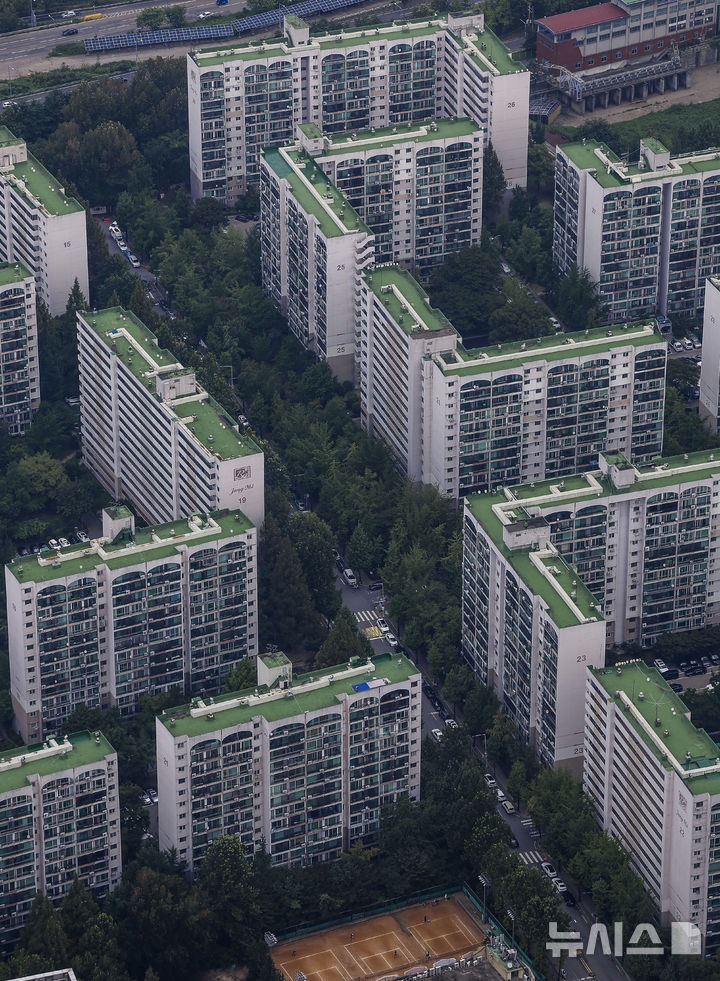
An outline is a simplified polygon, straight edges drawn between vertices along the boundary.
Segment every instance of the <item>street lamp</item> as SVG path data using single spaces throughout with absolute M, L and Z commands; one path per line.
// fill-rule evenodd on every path
M 483 915 L 486 921 L 487 919 L 486 892 L 488 887 L 490 886 L 490 880 L 488 876 L 482 873 L 477 876 L 479 881 L 483 887 Z
M 514 950 L 515 945 L 514 941 L 515 921 L 516 916 L 514 910 L 509 907 L 506 911 L 512 923 L 512 941 L 511 945 Z
M 475 743 L 475 739 L 482 737 L 484 741 L 484 757 L 487 761 L 487 735 L 488 734 L 484 733 L 473 734 L 472 738 L 474 747 Z

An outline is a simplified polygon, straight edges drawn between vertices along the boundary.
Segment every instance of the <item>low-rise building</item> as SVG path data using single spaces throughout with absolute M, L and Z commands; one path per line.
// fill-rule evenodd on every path
M 4 126 L 0 126 L 0 262 L 21 263 L 34 275 L 38 298 L 46 305 L 52 317 L 65 313 L 69 296 L 76 278 L 85 299 L 89 290 L 86 225 L 85 211 L 75 199 L 68 197 L 58 182 L 28 151 L 24 141 L 16 137 Z
M 696 728 L 683 701 L 671 690 L 658 671 L 637 660 L 588 671 L 585 702 L 584 791 L 593 799 L 602 827 L 621 842 L 652 899 L 657 903 L 663 925 L 676 921 L 694 924 L 702 935 L 705 953 L 720 947 L 720 883 L 717 870 L 720 863 L 720 762 L 717 745 L 704 730 Z
M 214 840 L 229 833 L 240 837 L 250 854 L 264 846 L 274 864 L 303 864 L 335 859 L 357 839 L 372 840 L 378 835 L 381 807 L 405 795 L 416 801 L 420 795 L 421 729 L 421 673 L 402 654 L 380 654 L 293 678 L 291 662 L 281 653 L 258 657 L 258 687 L 212 699 L 196 699 L 189 705 L 167 710 L 157 719 L 158 796 L 158 832 L 160 849 L 173 848 L 192 872 Z
M 40 391 L 37 326 L 34 277 L 27 268 L 20 263 L 0 264 L 0 347 L 2 351 L 2 361 L 0 365 L 0 423 L 6 426 L 10 435 L 24 435 L 27 430 L 40 403 Z
M 605 145 L 589 140 L 561 145 L 556 152 L 553 254 L 561 274 L 568 272 L 573 265 L 587 270 L 608 310 L 608 320 L 613 324 L 656 314 L 692 316 L 702 312 L 706 277 L 720 274 L 720 224 L 716 218 L 720 203 L 720 154 L 714 149 L 674 156 L 656 139 L 642 138 L 638 159 L 628 164 Z
M 298 126 L 298 144 L 309 154 L 374 233 L 375 263 L 394 262 L 412 268 L 425 268 L 442 262 L 447 255 L 479 242 L 481 234 L 483 129 L 471 119 L 440 119 L 326 135 L 313 122 Z
M 195 372 L 182 366 L 170 352 L 159 347 L 155 335 L 132 313 L 118 307 L 78 314 L 78 353 L 83 461 L 107 491 L 117 500 L 127 500 L 150 523 L 168 522 L 195 513 L 239 508 L 259 527 L 264 521 L 264 453 L 248 434 L 240 433 L 237 423 L 197 382 Z
M 638 461 L 654 458 L 661 452 L 667 346 L 653 322 L 642 322 L 467 350 L 447 317 L 430 306 L 427 295 L 409 273 L 392 266 L 380 266 L 366 271 L 361 281 L 358 306 L 357 367 L 361 397 L 362 426 L 385 441 L 411 479 L 435 486 L 453 497 L 577 472 L 594 464 L 600 451 L 620 451 Z
M 587 665 L 602 666 L 605 662 L 605 624 L 600 605 L 548 538 L 545 522 L 523 514 L 510 515 L 502 522 L 494 511 L 503 495 L 475 495 L 465 500 L 464 523 L 462 646 L 464 657 L 481 682 L 496 691 L 520 738 L 530 745 L 544 764 L 564 766 L 579 777 L 581 771 L 584 734 L 583 697 Z
M 43 743 L 6 751 L 0 759 L 0 878 L 3 902 L 0 906 L 0 938 L 9 948 L 15 944 L 37 892 L 42 890 L 55 904 L 61 901 L 76 877 L 98 898 L 107 894 L 119 882 L 122 866 L 117 754 L 102 733 L 79 732 L 68 736 L 49 738 Z
M 220 690 L 228 673 L 240 660 L 257 654 L 257 530 L 240 511 L 198 515 L 149 528 L 136 528 L 133 514 L 121 506 L 103 511 L 103 538 L 13 560 L 5 567 L 8 618 L 11 695 L 18 729 L 29 743 L 60 731 L 67 717 L 79 704 L 102 708 L 117 706 L 122 715 L 136 712 L 140 695 L 179 690 L 203 692 Z

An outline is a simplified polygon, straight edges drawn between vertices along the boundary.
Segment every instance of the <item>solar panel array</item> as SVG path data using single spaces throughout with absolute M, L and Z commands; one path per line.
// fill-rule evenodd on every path
M 127 48 L 143 47 L 198 40 L 210 40 L 229 37 L 233 36 L 233 27 L 230 23 L 153 31 L 147 31 L 89 38 L 84 40 L 86 52 L 104 51 Z
M 328 13 L 339 9 L 356 5 L 364 0 L 303 0 L 297 3 L 238 19 L 229 24 L 209 25 L 152 31 L 141 31 L 130 33 L 89 38 L 84 41 L 86 53 L 127 48 L 135 48 L 199 40 L 209 40 L 233 36 L 234 31 L 238 35 L 268 27 L 274 27 L 281 23 L 284 16 L 293 14 L 301 17 L 309 14 Z
M 355 5 L 363 0 L 301 0 L 301 2 L 273 10 L 252 15 L 233 21 L 232 24 L 238 34 L 276 25 L 281 22 L 284 16 L 293 14 L 301 17 L 309 14 L 328 13 L 338 9 Z

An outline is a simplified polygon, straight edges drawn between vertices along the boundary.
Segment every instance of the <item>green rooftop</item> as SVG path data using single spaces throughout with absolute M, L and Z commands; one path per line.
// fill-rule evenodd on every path
M 636 162 L 628 165 L 603 143 L 589 141 L 563 144 L 558 147 L 579 170 L 593 171 L 592 176 L 601 187 L 606 189 L 630 187 L 637 183 L 662 181 L 672 177 L 689 176 L 720 170 L 720 150 L 712 148 L 692 154 L 671 158 L 670 167 L 660 170 L 654 171 L 645 166 L 641 169 Z M 655 142 L 661 149 L 655 152 L 666 152 L 664 147 L 655 140 L 643 138 L 642 142 L 647 146 Z M 605 159 L 600 158 L 595 151 L 601 152 Z M 612 165 L 608 170 L 607 160 Z
M 285 23 L 295 28 L 303 28 L 308 26 L 306 22 L 301 18 L 294 14 L 290 14 L 284 16 Z
M 0 263 L 0 287 L 4 287 L 15 283 L 19 283 L 28 278 L 33 278 L 33 274 L 20 262 L 14 262 L 10 263 Z
M 8 182 L 34 206 L 39 205 L 52 215 L 60 215 L 85 211 L 78 201 L 67 196 L 58 181 L 28 152 L 26 161 L 16 163 L 10 168 L 0 173 L 0 179 Z M 7 127 L 0 127 L 0 145 L 24 144 L 23 140 L 15 137 Z
M 333 134 L 327 137 L 321 156 L 346 154 L 350 151 L 372 151 L 400 143 L 420 143 L 440 140 L 459 139 L 476 134 L 482 135 L 482 127 L 469 118 L 440 118 L 420 122 L 360 130 L 353 130 L 351 139 L 349 133 Z M 323 135 L 316 126 L 317 134 L 306 132 L 308 136 L 314 139 Z M 305 127 L 300 127 L 305 132 Z
M 428 296 L 420 285 L 409 272 L 394 265 L 374 266 L 373 271 L 365 273 L 365 281 L 396 323 L 408 334 L 418 333 L 426 329 L 434 332 L 442 330 L 455 334 L 455 329 L 445 315 L 441 311 L 430 306 Z
M 33 757 L 36 752 L 41 751 L 49 745 L 49 739 L 44 743 L 19 748 L 4 752 L 0 761 L 0 793 L 27 788 L 29 778 L 36 775 L 43 777 L 58 772 L 103 761 L 107 755 L 114 753 L 114 749 L 103 734 L 99 733 L 97 738 L 87 731 L 72 734 L 67 737 L 72 746 L 63 756 L 61 751 L 41 757 Z M 3 768 L 4 763 L 24 758 L 25 762 L 18 766 Z M 58 735 L 57 742 L 60 746 L 63 741 Z
M 176 416 L 207 449 L 225 459 L 231 459 L 261 453 L 260 448 L 247 434 L 238 432 L 236 425 L 229 415 L 218 402 L 209 395 L 205 395 L 201 400 L 193 399 L 187 401 L 177 400 L 168 404 Z
M 113 349 L 126 367 L 138 378 L 145 381 L 145 375 L 149 372 L 165 371 L 172 368 L 183 369 L 170 352 L 158 346 L 156 337 L 135 314 L 118 306 L 81 314 L 88 325 L 94 329 L 103 342 Z M 121 337 L 121 331 L 127 332 L 129 339 Z M 153 382 L 152 391 L 156 390 Z
M 293 195 L 304 212 L 315 217 L 324 235 L 329 238 L 359 231 L 373 234 L 355 211 L 342 193 L 328 178 L 311 157 L 307 156 L 303 150 L 264 149 L 263 156 L 266 162 L 279 178 L 287 181 Z
M 479 349 L 467 349 L 460 344 L 454 353 L 443 356 L 439 363 L 445 375 L 476 375 L 521 370 L 524 365 L 539 361 L 561 361 L 603 354 L 623 346 L 641 347 L 646 346 L 666 347 L 666 341 L 654 330 L 654 320 L 650 319 L 612 327 L 601 327 L 578 332 L 553 334 L 533 340 L 508 342 Z
M 356 695 L 354 686 L 380 679 L 386 679 L 391 684 L 405 681 L 418 673 L 418 669 L 403 655 L 386 653 L 373 656 L 371 664 L 364 670 L 348 675 L 348 665 L 338 665 L 293 678 L 290 688 L 281 697 L 246 705 L 236 705 L 238 698 L 254 698 L 256 690 L 260 696 L 269 692 L 266 686 L 248 688 L 242 691 L 219 696 L 214 699 L 211 719 L 208 715 L 191 716 L 192 704 L 165 710 L 159 718 L 161 722 L 173 736 L 198 736 L 248 723 L 254 718 L 260 716 L 271 722 L 338 705 L 342 695 Z M 322 686 L 302 691 L 304 685 L 322 680 L 326 682 Z M 359 657 L 350 662 L 353 668 L 361 668 L 364 663 Z M 224 707 L 223 702 L 232 702 L 230 706 Z M 382 687 L 375 689 L 382 693 Z
M 513 60 L 507 47 L 490 29 L 486 28 L 483 32 L 478 32 L 476 36 L 470 35 L 464 35 L 461 40 L 465 42 L 465 49 L 470 51 L 473 58 L 480 67 L 487 71 L 487 61 L 502 75 L 528 71 L 524 65 Z
M 507 502 L 504 493 L 469 495 L 465 500 L 466 506 L 492 540 L 497 548 L 529 589 L 545 601 L 554 622 L 558 628 L 575 626 L 587 620 L 603 620 L 599 601 L 582 582 L 576 570 L 557 554 L 547 555 L 542 552 L 532 552 L 528 549 L 509 549 L 504 542 L 503 525 L 492 509 L 494 505 Z M 543 564 L 563 592 L 558 592 L 531 560 L 531 555 Z M 584 619 L 579 619 L 572 605 L 577 608 Z M 570 596 L 575 590 L 576 596 Z
M 200 516 L 200 525 L 188 518 L 150 527 L 136 528 L 133 536 L 121 535 L 112 543 L 100 544 L 99 540 L 71 545 L 56 551 L 46 550 L 40 554 L 12 559 L 5 567 L 19 583 L 35 582 L 40 583 L 75 576 L 81 573 L 89 573 L 100 566 L 106 566 L 112 570 L 133 567 L 179 554 L 178 547 L 181 543 L 191 545 L 201 542 L 210 542 L 245 532 L 254 526 L 242 512 L 225 510 L 206 516 Z
M 284 667 L 292 663 L 283 652 L 277 651 L 279 652 L 268 653 L 260 656 L 260 658 L 265 665 L 269 668 L 275 668 Z
M 714 774 L 698 775 L 694 772 L 701 768 L 715 766 L 720 753 L 717 745 L 703 729 L 697 729 L 690 719 L 687 707 L 654 667 L 648 667 L 643 661 L 632 661 L 611 667 L 590 669 L 594 677 L 632 725 L 663 767 L 670 770 L 672 766 L 667 754 L 672 755 L 686 773 L 685 783 L 692 794 L 720 794 L 720 766 Z M 666 754 L 649 734 L 645 727 L 623 701 L 617 692 L 622 692 L 665 749 Z

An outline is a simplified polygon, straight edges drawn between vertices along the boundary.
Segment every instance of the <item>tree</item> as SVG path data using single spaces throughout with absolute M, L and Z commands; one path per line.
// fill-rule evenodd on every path
M 335 586 L 333 549 L 334 537 L 330 526 L 313 512 L 291 514 L 287 529 L 303 569 L 309 591 L 316 609 L 330 619 L 334 617 L 341 605 L 341 595 Z
M 139 28 L 147 28 L 150 30 L 158 30 L 165 22 L 167 18 L 167 8 L 155 7 L 155 8 L 150 7 L 141 11 L 136 18 L 136 26 Z
M 507 782 L 507 787 L 508 793 L 513 800 L 517 809 L 520 810 L 522 801 L 526 798 L 528 789 L 527 772 L 525 765 L 521 760 L 516 760 L 511 767 Z
M 359 522 L 355 527 L 347 545 L 346 556 L 349 563 L 352 567 L 366 571 L 374 567 L 378 549 L 377 544 L 371 541 L 363 525 Z
M 288 537 L 282 534 L 276 520 L 272 515 L 268 515 L 264 526 L 260 550 L 260 572 L 259 576 L 260 596 L 261 635 L 277 644 L 285 651 L 301 650 L 316 624 L 312 600 L 297 553 Z
M 223 692 L 237 692 L 256 685 L 257 677 L 256 672 L 251 658 L 243 658 L 235 665 L 229 673 L 225 681 L 223 688 Z
M 463 664 L 459 664 L 450 668 L 446 675 L 444 684 L 442 690 L 443 697 L 453 705 L 453 713 L 455 713 L 458 705 L 463 705 L 468 692 L 472 687 L 473 681 L 473 677 L 471 672 L 467 666 Z
M 528 148 L 528 186 L 534 185 L 537 194 L 552 194 L 554 182 L 554 162 L 551 153 L 543 143 L 531 142 Z
M 339 615 L 332 629 L 315 656 L 314 665 L 317 669 L 338 665 L 345 664 L 353 657 L 360 657 L 365 658 L 372 655 L 372 648 L 367 638 L 361 637 L 356 628 L 354 629 Z
M 235 836 L 223 836 L 213 843 L 207 851 L 197 877 L 197 888 L 203 908 L 208 911 L 211 925 L 212 943 L 215 959 L 221 963 L 245 957 L 255 946 L 260 934 L 260 911 L 258 891 L 254 879 L 252 869 L 239 838 Z
M 180 28 L 186 26 L 186 12 L 184 7 L 177 5 L 166 8 L 167 22 L 171 28 Z
M 79 942 L 89 923 L 95 919 L 99 911 L 98 905 L 84 885 L 76 875 L 67 893 L 63 899 L 60 909 L 60 917 L 67 942 L 68 954 L 73 958 L 77 950 Z
M 594 326 L 602 322 L 604 314 L 604 307 L 587 270 L 580 271 L 575 263 L 559 283 L 557 310 L 560 317 L 570 331 L 579 330 Z
M 502 201 L 507 184 L 503 169 L 498 157 L 490 140 L 485 150 L 483 161 L 483 176 L 482 205 L 484 220 L 489 221 L 494 217 Z
M 67 962 L 67 941 L 64 933 L 60 916 L 52 902 L 44 893 L 38 892 L 29 911 L 20 935 L 19 945 L 26 954 L 36 955 L 47 964 L 46 970 L 50 970 L 59 965 Z

